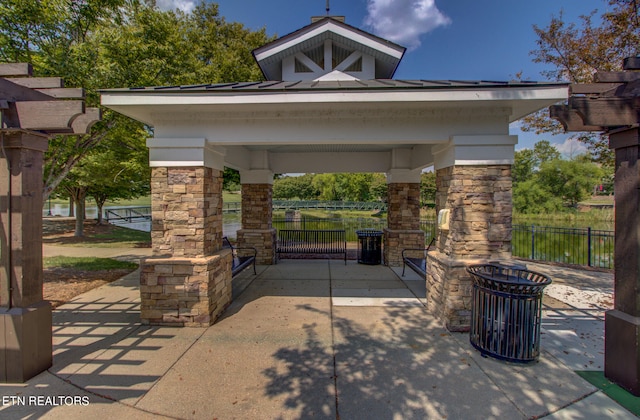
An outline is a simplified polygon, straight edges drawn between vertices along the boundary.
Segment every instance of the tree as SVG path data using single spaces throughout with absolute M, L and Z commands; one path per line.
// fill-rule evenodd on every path
M 535 179 L 529 179 L 514 185 L 513 190 L 513 207 L 516 212 L 524 214 L 541 214 L 558 212 L 563 210 L 563 204 L 561 198 L 555 196 Z
M 436 176 L 435 172 L 427 172 L 421 174 L 420 195 L 420 200 L 422 205 L 429 203 L 435 204 L 437 188 L 436 185 Z
M 315 187 L 313 183 L 314 174 L 306 174 L 299 176 L 286 176 L 275 179 L 273 187 L 273 197 L 277 199 L 292 199 L 297 198 L 301 200 L 308 200 L 317 199 L 319 195 L 319 191 Z
M 514 161 L 512 168 L 512 179 L 514 186 L 531 179 L 537 167 L 537 160 L 534 151 L 531 149 L 523 149 L 515 152 Z
M 604 174 L 602 170 L 583 156 L 572 160 L 555 159 L 544 163 L 541 165 L 537 175 L 537 180 L 539 184 L 547 188 L 554 197 L 561 198 L 564 206 L 571 208 L 576 208 L 579 202 L 583 200 L 589 196 L 593 190 L 595 185 L 600 183 Z
M 38 1 L 8 0 L 0 5 L 0 60 L 9 62 L 20 61 L 33 63 L 36 76 L 65 76 L 66 86 L 85 87 L 87 106 L 99 105 L 99 89 L 107 88 L 261 80 L 262 75 L 251 54 L 251 50 L 270 41 L 264 29 L 252 31 L 236 23 L 230 23 L 220 16 L 217 4 L 202 1 L 190 15 L 175 11 L 163 12 L 156 8 L 154 2 L 139 0 L 44 0 Z M 58 138 L 52 141 L 47 155 L 44 195 L 45 200 L 87 153 L 103 141 L 109 141 L 110 132 L 117 126 L 128 125 L 136 133 L 142 125 L 110 111 L 105 111 L 102 119 L 87 136 Z M 145 137 L 141 136 L 138 141 L 144 144 Z
M 545 29 L 534 25 L 534 30 L 538 37 L 537 44 L 538 48 L 531 52 L 534 62 L 552 65 L 552 69 L 542 73 L 548 79 L 576 83 L 592 83 L 597 71 L 616 71 L 621 69 L 623 58 L 640 54 L 640 29 L 639 0 L 609 0 L 610 11 L 600 15 L 600 21 L 596 24 L 596 11 L 581 17 L 580 25 L 565 23 L 562 13 L 552 18 L 550 23 Z M 608 147 L 606 136 L 589 133 L 576 134 L 579 140 L 587 145 L 595 161 L 606 166 L 613 166 L 613 156 Z M 559 132 L 563 130 L 559 123 L 548 118 L 545 110 L 524 119 L 523 130 L 540 133 L 551 132 Z
M 535 144 L 533 149 L 525 149 L 515 152 L 514 164 L 512 168 L 512 177 L 514 184 L 528 180 L 532 177 L 539 168 L 541 164 L 561 158 L 561 154 L 556 147 L 546 140 L 541 140 Z
M 231 168 L 225 167 L 223 173 L 223 190 L 230 192 L 239 191 L 241 182 L 239 171 Z

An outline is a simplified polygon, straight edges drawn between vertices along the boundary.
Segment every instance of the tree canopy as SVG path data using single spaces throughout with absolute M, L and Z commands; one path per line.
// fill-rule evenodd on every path
M 576 208 L 579 202 L 591 195 L 595 187 L 603 182 L 607 172 L 592 162 L 588 155 L 584 155 L 571 159 L 564 159 L 556 148 L 549 141 L 544 140 L 537 143 L 533 149 L 526 149 L 516 152 L 512 170 L 513 178 L 513 205 L 516 212 L 529 214 L 542 213 L 550 213 Z
M 597 10 L 581 17 L 578 24 L 565 22 L 563 13 L 553 16 L 548 26 L 544 27 L 534 26 L 534 30 L 537 36 L 537 49 L 531 52 L 534 62 L 548 64 L 550 69 L 542 73 L 547 79 L 575 83 L 590 83 L 594 81 L 594 75 L 599 71 L 620 71 L 624 58 L 640 54 L 640 27 L 639 0 L 608 0 L 609 11 L 599 14 Z M 594 160 L 606 166 L 613 166 L 613 155 L 609 149 L 607 136 L 594 133 L 578 133 L 576 138 L 587 145 Z M 558 122 L 549 118 L 546 109 L 524 119 L 523 130 L 539 133 L 562 132 L 563 128 Z
M 7 0 L 0 3 L 0 62 L 30 62 L 33 66 L 35 76 L 63 76 L 67 87 L 81 87 L 85 89 L 87 106 L 99 106 L 99 90 L 109 88 L 193 84 L 261 80 L 262 75 L 251 54 L 252 50 L 270 41 L 264 29 L 252 31 L 237 23 L 227 21 L 220 15 L 217 3 L 202 1 L 189 15 L 179 11 L 160 11 L 154 1 L 136 0 L 43 0 L 37 1 Z M 121 168 L 133 164 L 121 154 L 128 150 L 141 166 L 146 165 L 146 153 L 138 153 L 144 147 L 146 138 L 152 136 L 152 129 L 109 110 L 103 110 L 102 120 L 85 136 L 58 137 L 52 140 L 45 157 L 44 200 L 67 178 L 65 190 L 69 190 L 69 180 L 88 187 L 99 182 L 103 191 L 112 191 L 117 197 L 122 196 L 117 185 L 107 188 L 105 180 L 114 179 L 118 184 L 129 174 Z M 104 159 L 120 159 L 112 169 L 119 173 L 118 177 L 96 177 L 95 173 Z M 135 173 L 136 181 L 148 181 L 148 169 Z M 135 188 L 130 191 L 143 191 Z

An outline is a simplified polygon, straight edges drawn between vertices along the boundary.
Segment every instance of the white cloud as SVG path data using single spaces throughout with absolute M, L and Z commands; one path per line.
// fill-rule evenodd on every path
M 189 13 L 195 8 L 196 2 L 195 0 L 157 0 L 156 3 L 157 7 L 162 10 L 172 10 L 179 9 L 186 13 Z
M 451 23 L 450 19 L 439 10 L 435 4 L 435 0 L 368 0 L 368 14 L 365 19 L 365 25 L 371 27 L 376 35 L 407 47 L 411 50 L 417 48 L 421 45 L 420 36 L 429 32 L 440 26 L 445 26 Z
M 571 137 L 566 139 L 563 143 L 555 144 L 554 145 L 558 150 L 561 154 L 568 158 L 572 158 L 582 154 L 586 153 L 588 150 L 584 143 L 582 143 L 575 138 Z

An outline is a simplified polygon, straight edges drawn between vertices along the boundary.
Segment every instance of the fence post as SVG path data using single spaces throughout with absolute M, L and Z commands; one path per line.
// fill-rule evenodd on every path
M 591 251 L 592 242 L 591 227 L 588 227 L 587 229 L 588 243 L 587 242 L 588 249 L 587 254 L 588 252 L 588 266 L 591 267 L 592 265 L 592 249 Z
M 531 259 L 534 260 L 535 260 L 535 225 L 532 225 L 531 228 Z

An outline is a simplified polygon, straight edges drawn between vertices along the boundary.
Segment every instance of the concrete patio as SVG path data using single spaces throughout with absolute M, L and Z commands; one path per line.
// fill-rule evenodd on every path
M 260 267 L 257 277 L 248 270 L 234 280 L 234 301 L 217 323 L 208 328 L 151 327 L 140 325 L 137 271 L 117 282 L 86 293 L 53 312 L 54 366 L 23 385 L 0 385 L 2 398 L 25 397 L 27 404 L 4 404 L 0 409 L 2 418 L 140 418 L 230 419 L 315 418 L 351 419 L 470 418 L 636 418 L 574 372 L 603 369 L 603 310 L 613 286 L 612 274 L 579 271 L 529 264 L 529 268 L 550 274 L 556 280 L 546 291 L 540 362 L 528 366 L 507 364 L 482 357 L 468 342 L 468 334 L 447 332 L 423 307 L 425 281 L 412 273 L 402 278 L 401 269 L 345 263 L 339 260 L 285 260 L 276 265 Z M 28 404 L 30 396 L 87 397 L 86 404 Z

